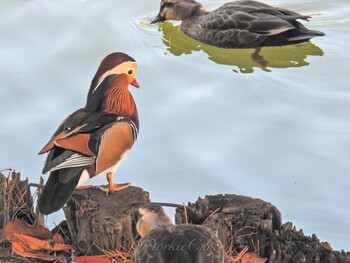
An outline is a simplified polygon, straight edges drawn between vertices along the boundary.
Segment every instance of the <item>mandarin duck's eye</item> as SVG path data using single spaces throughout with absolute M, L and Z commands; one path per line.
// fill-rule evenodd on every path
M 129 75 L 133 74 L 133 70 L 129 70 L 128 73 Z

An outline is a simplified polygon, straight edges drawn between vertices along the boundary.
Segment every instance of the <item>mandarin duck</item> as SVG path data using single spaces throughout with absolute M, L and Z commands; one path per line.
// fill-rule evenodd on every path
M 185 262 L 190 263 L 227 263 L 229 262 L 222 244 L 215 233 L 205 226 L 189 224 L 178 225 L 174 225 L 169 217 L 164 210 L 159 204 L 148 203 L 138 209 L 140 216 L 137 222 L 136 227 L 138 234 L 142 237 L 133 253 L 132 262 L 137 263 L 166 262 L 181 263 Z
M 308 29 L 300 23 L 296 19 L 308 20 L 309 16 L 299 14 L 293 11 L 283 8 L 271 6 L 257 1 L 249 0 L 239 0 L 227 3 L 213 11 L 207 11 L 202 4 L 194 0 L 161 0 L 161 4 L 159 14 L 151 23 L 161 22 L 167 20 L 182 20 L 181 27 L 182 31 L 192 38 L 209 45 L 224 48 L 257 48 L 267 46 L 278 46 L 301 43 L 307 41 L 316 36 L 324 36 L 322 32 Z
M 129 84 L 140 88 L 135 78 L 137 64 L 134 59 L 123 53 L 116 52 L 110 54 L 102 60 L 95 75 L 92 80 L 85 107 L 78 110 L 67 117 L 60 125 L 50 140 L 38 154 L 48 153 L 42 173 L 50 173 L 38 202 L 38 207 L 42 214 L 50 214 L 62 208 L 69 199 L 76 188 L 89 179 L 101 174 L 106 174 L 109 188 L 99 187 L 105 192 L 122 190 L 131 184 L 118 185 L 113 183 L 112 177 L 137 138 L 139 127 L 138 113 L 135 102 L 128 88 Z

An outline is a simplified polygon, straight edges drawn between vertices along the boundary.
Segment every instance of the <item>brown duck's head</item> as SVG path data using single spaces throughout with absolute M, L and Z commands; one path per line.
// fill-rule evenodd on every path
M 143 206 L 139 208 L 139 218 L 136 225 L 136 229 L 138 233 L 141 237 L 143 237 L 149 233 L 150 231 L 158 226 L 163 225 L 169 225 L 173 224 L 171 220 L 162 207 L 158 204 L 150 203 L 148 203 Z
M 204 7 L 199 3 L 194 0 L 161 0 L 160 10 L 157 16 L 151 23 L 162 22 L 166 20 L 184 20 L 190 18 L 199 12 L 204 11 Z

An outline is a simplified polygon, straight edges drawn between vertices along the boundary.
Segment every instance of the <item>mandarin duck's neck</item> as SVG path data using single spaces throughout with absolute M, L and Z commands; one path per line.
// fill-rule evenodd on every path
M 125 115 L 132 116 L 133 113 L 136 106 L 132 96 L 128 89 L 128 84 L 127 79 L 120 76 L 117 76 L 111 83 L 105 93 L 102 105 L 102 110 L 106 112 Z
M 134 100 L 128 88 L 129 84 L 126 77 L 123 75 L 119 75 L 113 78 L 104 80 L 98 87 L 93 89 L 89 92 L 86 105 L 84 110 L 94 112 L 98 111 L 102 111 L 110 113 L 123 115 L 128 117 L 132 119 L 138 127 L 138 115 L 136 105 Z

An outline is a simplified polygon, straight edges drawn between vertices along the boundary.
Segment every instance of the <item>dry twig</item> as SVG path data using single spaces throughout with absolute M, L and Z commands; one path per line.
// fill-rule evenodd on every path
M 218 208 L 211 213 L 205 220 L 202 224 L 205 224 L 209 219 L 211 217 L 218 212 L 218 211 L 222 208 L 220 207 Z

